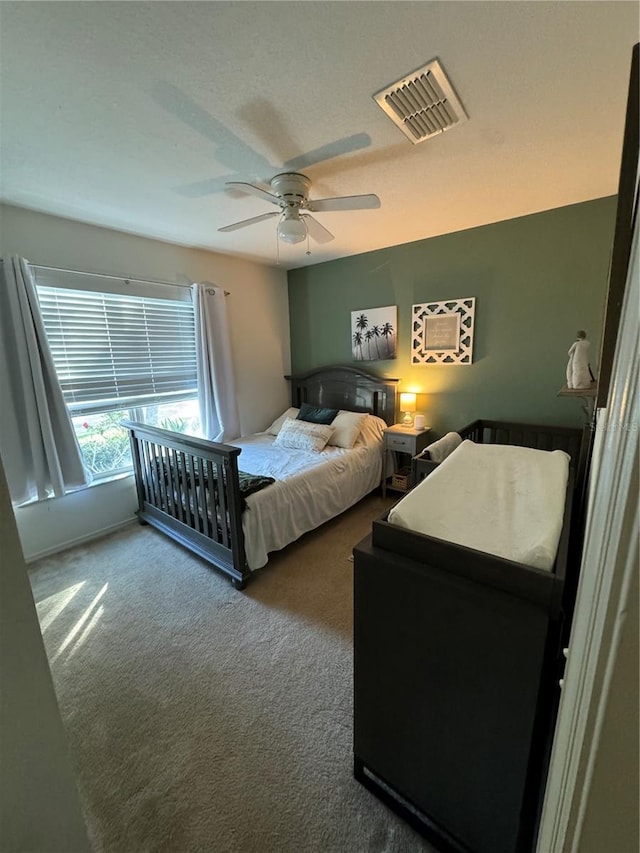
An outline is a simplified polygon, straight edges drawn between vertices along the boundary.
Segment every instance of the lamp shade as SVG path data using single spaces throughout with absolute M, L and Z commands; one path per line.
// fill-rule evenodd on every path
M 416 393 L 400 393 L 400 410 L 403 412 L 416 412 Z

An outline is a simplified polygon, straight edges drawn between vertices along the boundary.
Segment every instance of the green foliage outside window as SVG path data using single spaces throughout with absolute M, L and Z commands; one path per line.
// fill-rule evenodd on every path
M 128 417 L 128 412 L 111 412 L 101 415 L 99 420 L 92 424 L 85 420 L 81 425 L 76 424 L 76 431 L 84 462 L 91 472 L 96 475 L 112 472 L 131 467 L 132 463 L 128 433 L 120 424 L 123 418 Z
M 159 420 L 158 426 L 163 429 L 179 433 L 184 433 L 188 427 L 188 423 L 187 419 L 179 417 L 167 417 Z
M 154 406 L 74 417 L 73 422 L 85 466 L 97 477 L 109 474 L 115 474 L 132 469 L 129 434 L 121 425 L 122 420 L 136 420 L 177 433 L 193 432 L 197 430 L 197 418 L 193 414 L 189 417 L 166 413 L 163 417 L 162 406 Z

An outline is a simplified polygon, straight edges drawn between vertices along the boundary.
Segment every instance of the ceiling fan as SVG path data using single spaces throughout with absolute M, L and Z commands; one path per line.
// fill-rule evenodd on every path
M 278 206 L 281 210 L 269 212 L 217 229 L 221 232 L 230 232 L 275 217 L 280 217 L 277 230 L 278 238 L 286 243 L 293 244 L 303 241 L 308 235 L 321 244 L 331 241 L 334 237 L 310 212 L 370 209 L 380 208 L 380 199 L 374 194 L 338 197 L 312 200 L 308 197 L 312 182 L 306 175 L 296 172 L 284 172 L 276 175 L 270 182 L 270 191 L 260 186 L 243 182 L 226 182 L 226 186 L 258 197 Z

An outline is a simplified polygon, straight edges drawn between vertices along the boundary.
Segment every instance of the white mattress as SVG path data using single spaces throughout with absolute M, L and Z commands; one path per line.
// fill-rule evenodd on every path
M 358 443 L 352 450 L 330 446 L 320 453 L 274 446 L 275 436 L 264 432 L 232 442 L 234 446 L 243 448 L 238 460 L 238 469 L 253 474 L 274 477 L 277 482 L 247 498 L 247 508 L 243 515 L 243 526 L 247 564 L 252 571 L 263 566 L 268 562 L 268 553 L 281 548 L 349 508 L 372 490 L 380 482 L 382 459 L 380 442 Z
M 467 439 L 452 454 L 390 511 L 388 519 L 391 523 L 448 541 L 541 569 L 552 570 L 561 533 L 570 456 L 560 450 L 550 452 L 513 446 L 476 444 Z

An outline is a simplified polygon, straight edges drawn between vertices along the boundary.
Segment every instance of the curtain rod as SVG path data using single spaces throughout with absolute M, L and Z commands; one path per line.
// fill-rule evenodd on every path
M 33 268 L 38 269 L 76 274 L 87 275 L 106 278 L 128 282 L 132 282 L 150 284 L 158 284 L 190 289 L 191 285 L 161 280 L 157 280 L 141 279 L 136 277 L 124 276 L 118 276 L 109 274 L 75 270 L 71 270 L 66 268 L 60 268 L 38 264 L 28 264 Z M 224 291 L 225 296 L 231 295 L 229 291 Z

